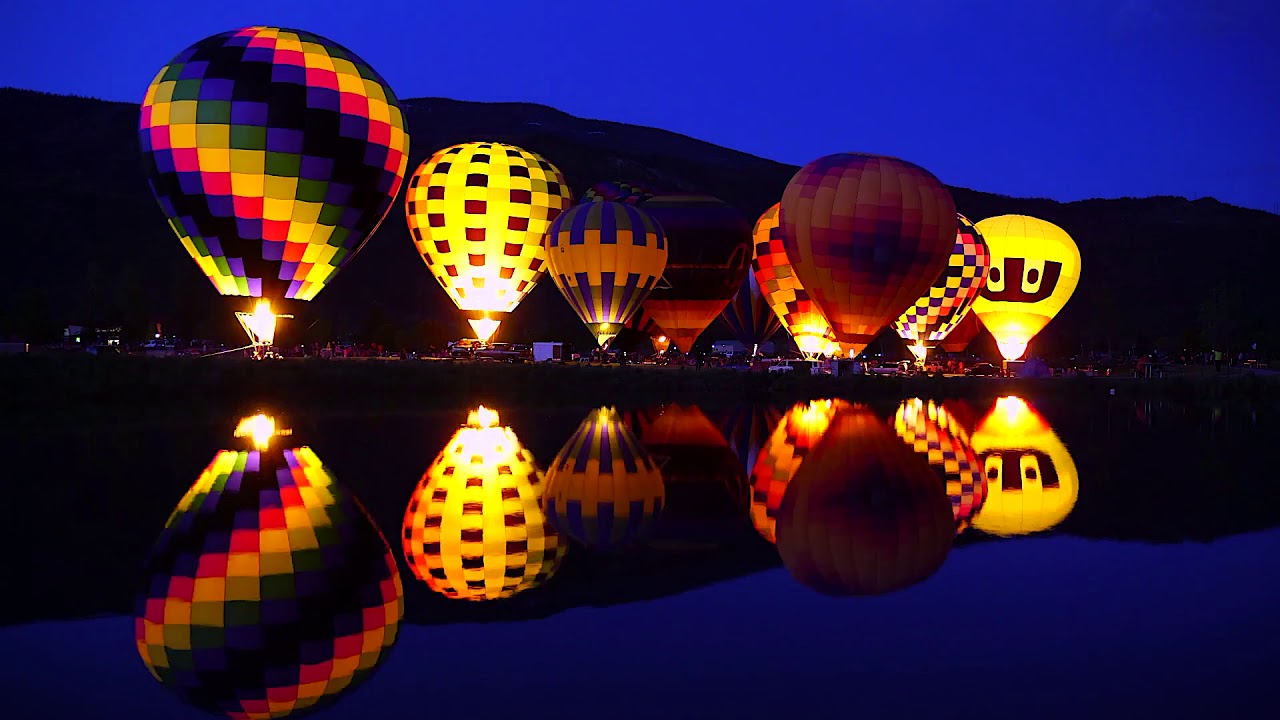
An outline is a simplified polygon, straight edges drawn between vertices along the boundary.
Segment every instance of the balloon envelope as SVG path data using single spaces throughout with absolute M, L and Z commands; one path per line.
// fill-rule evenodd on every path
M 640 203 L 639 207 L 651 215 L 667 234 L 668 256 L 663 282 L 654 289 L 644 304 L 645 310 L 663 329 L 680 351 L 689 352 L 697 338 L 725 307 L 729 300 L 738 290 L 749 268 L 751 242 L 750 225 L 736 208 L 714 197 L 694 195 L 659 195 Z
M 730 300 L 722 312 L 721 317 L 735 337 L 749 352 L 757 345 L 768 341 L 781 327 L 780 320 L 770 307 L 753 273 L 747 273 L 741 288 Z
M 774 203 L 757 221 L 753 230 L 754 246 L 752 264 L 752 274 L 770 306 L 782 325 L 793 338 L 800 351 L 807 357 L 823 354 L 834 337 L 830 324 L 799 281 L 787 255 L 779 226 L 779 203 Z
M 398 100 L 386 82 L 356 54 L 329 40 L 303 31 L 266 27 L 249 27 L 208 37 L 183 51 L 162 68 L 148 89 L 141 108 L 140 141 L 149 184 L 180 242 L 221 295 L 310 301 L 358 251 L 383 220 L 404 178 L 409 142 Z
M 986 284 L 973 306 L 982 323 L 991 332 L 1005 360 L 1013 360 L 1022 356 L 1028 344 L 1065 305 L 1078 285 L 1081 269 L 1081 256 L 1075 241 L 1061 228 L 1047 221 L 1020 215 L 1005 215 L 982 220 L 976 226 L 991 250 L 991 266 Z
M 895 321 L 894 328 L 898 335 L 911 346 L 942 342 L 969 314 L 973 303 L 984 286 L 990 264 L 990 256 L 985 242 L 972 223 L 962 215 L 957 215 L 958 226 L 954 246 L 946 268 L 929 289 Z
M 325 706 L 369 677 L 394 646 L 403 612 L 403 593 L 397 563 L 385 539 L 357 498 L 338 483 L 309 447 L 280 448 L 270 418 L 255 415 L 240 424 L 254 429 L 252 449 L 220 450 L 175 508 L 145 564 L 146 584 L 136 601 L 135 630 L 137 649 L 152 675 L 190 704 L 215 714 L 247 718 L 284 717 Z
M 945 268 L 955 242 L 955 207 L 950 193 L 931 173 L 909 162 L 884 156 L 844 153 L 822 157 L 802 167 L 789 182 L 781 200 L 780 221 L 786 253 L 800 281 L 823 312 L 843 349 L 858 352 L 924 293 Z
M 537 154 L 514 146 L 491 142 L 468 142 L 439 150 L 426 160 L 412 176 L 406 196 L 407 223 L 417 251 L 456 306 L 465 313 L 483 341 L 496 330 L 496 322 L 514 309 L 545 273 L 546 254 L 542 239 L 553 221 L 571 202 L 570 192 L 561 171 Z
M 648 184 L 629 181 L 602 181 L 594 184 L 582 195 L 581 203 L 611 201 L 632 205 L 637 204 L 658 195 L 667 193 Z
M 667 256 L 667 242 L 661 228 L 647 213 L 636 207 L 616 202 L 600 201 L 574 206 L 556 218 L 546 236 L 546 249 L 549 271 L 554 282 L 562 295 L 603 346 L 625 326 L 647 298 L 665 269 Z
M 944 351 L 950 353 L 960 353 L 964 352 L 981 331 L 982 326 L 977 313 L 970 308 L 970 312 L 967 312 L 957 325 L 938 343 Z

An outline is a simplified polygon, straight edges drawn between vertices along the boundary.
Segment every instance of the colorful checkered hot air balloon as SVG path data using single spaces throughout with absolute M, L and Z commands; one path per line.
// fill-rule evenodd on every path
M 221 295 L 261 298 L 257 305 L 270 322 L 244 324 L 255 344 L 271 345 L 275 324 L 270 303 L 312 300 L 363 245 L 384 218 L 405 176 L 409 140 L 397 98 L 383 79 L 358 56 L 334 42 L 306 32 L 270 27 L 251 27 L 211 36 L 187 48 L 161 69 L 147 91 L 141 110 L 140 139 L 148 182 L 181 243 Z
M 976 226 L 990 247 L 991 263 L 988 279 L 973 307 L 983 324 L 992 334 L 1003 357 L 1007 360 L 1015 360 L 1023 356 L 1029 343 L 1064 307 L 1078 285 L 1081 269 L 1081 255 L 1075 241 L 1061 228 L 1045 220 L 1022 215 L 1003 215 L 980 221 Z
M 985 284 L 990 264 L 990 254 L 981 235 L 966 217 L 957 214 L 958 225 L 953 249 L 948 264 L 926 293 L 922 296 L 894 322 L 894 330 L 907 344 L 920 363 L 924 362 L 929 344 L 942 342 L 969 314 L 973 304 Z
M 543 476 L 532 456 L 509 427 L 499 427 L 497 413 L 481 406 L 468 414 L 467 424 L 456 432 L 422 477 L 411 497 L 404 516 L 402 537 L 405 560 L 412 572 L 432 590 L 452 599 L 480 601 L 506 598 L 541 585 L 558 570 L 567 548 L 542 511 Z
M 233 718 L 280 718 L 323 707 L 365 680 L 386 657 L 395 640 L 404 609 L 399 567 L 385 539 L 356 497 L 339 485 L 309 447 L 280 448 L 273 418 L 259 415 L 242 420 L 235 434 L 246 439 L 247 449 L 220 451 L 171 514 L 145 565 L 146 584 L 137 599 L 135 630 L 136 647 L 151 674 L 193 706 Z
M 991 535 L 1016 536 L 1049 530 L 1065 520 L 1076 504 L 1079 492 L 1079 477 L 1070 452 L 1045 419 L 1024 400 L 1015 396 L 999 398 L 971 436 L 973 449 L 978 456 L 987 482 L 986 498 L 971 522 L 974 529 Z
M 602 407 L 589 413 L 552 462 L 546 474 L 546 490 L 543 500 L 546 514 L 553 526 L 589 548 L 608 551 L 620 548 L 647 537 L 661 514 L 665 495 L 661 471 L 647 451 L 613 407 Z
M 645 211 L 633 206 L 615 202 L 603 201 L 579 204 L 557 217 L 546 236 L 546 253 L 549 272 L 559 291 L 603 347 L 619 332 L 638 310 L 662 275 L 668 255 L 666 239 L 660 226 Z
M 916 452 L 926 457 L 931 467 L 941 476 L 950 500 L 958 534 L 968 527 L 971 518 L 981 506 L 985 497 L 986 481 L 981 465 L 971 446 L 967 433 L 958 421 L 951 416 L 944 407 L 929 401 L 913 398 L 901 403 L 894 417 L 894 430 Z
M 664 278 L 644 302 L 644 309 L 663 329 L 680 351 L 688 353 L 699 336 L 724 308 L 739 288 L 749 268 L 751 242 L 750 225 L 736 208 L 714 197 L 699 195 L 659 195 L 638 204 L 661 226 L 667 237 L 668 255 Z
M 834 338 L 833 330 L 825 317 L 798 280 L 787 256 L 781 236 L 778 214 L 780 203 L 774 203 L 757 221 L 753 230 L 754 245 L 752 265 L 753 274 L 768 303 L 803 355 L 811 359 L 826 352 Z
M 950 193 L 931 173 L 911 163 L 891 157 L 850 153 L 824 156 L 802 167 L 787 184 L 780 205 L 780 226 L 785 250 L 798 279 L 829 321 L 844 352 L 855 354 L 861 351 L 875 336 L 915 302 L 941 274 L 955 244 L 955 205 Z
M 895 591 L 924 580 L 939 568 L 950 551 L 955 531 L 952 511 L 942 484 L 923 458 L 915 454 L 897 438 L 887 424 L 867 408 L 855 406 L 836 412 L 823 437 L 797 470 L 782 500 L 776 527 L 778 551 L 784 565 L 797 581 L 825 595 L 875 595 Z
M 751 499 L 750 515 L 756 530 L 769 542 L 776 542 L 776 519 L 787 487 L 802 463 L 826 431 L 837 412 L 850 407 L 846 401 L 837 398 L 799 403 L 791 407 L 773 429 L 760 451 L 750 473 Z
M 407 223 L 415 246 L 431 272 L 468 321 L 481 341 L 489 341 L 503 318 L 513 310 L 545 273 L 546 255 L 542 239 L 554 220 L 571 204 L 571 194 L 562 172 L 541 156 L 517 147 L 494 142 L 469 142 L 438 150 L 413 173 L 406 195 Z
M 651 185 L 629 181 L 601 181 L 593 184 L 583 195 L 580 203 L 610 201 L 634 205 L 666 192 L 655 188 Z
M 730 300 L 720 316 L 738 341 L 742 343 L 748 350 L 755 352 L 758 346 L 769 340 L 781 327 L 779 318 L 773 311 L 761 290 L 753 273 L 747 273 L 740 289 Z

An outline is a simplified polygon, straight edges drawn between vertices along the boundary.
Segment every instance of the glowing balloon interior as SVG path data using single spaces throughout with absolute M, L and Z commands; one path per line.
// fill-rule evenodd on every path
M 558 215 L 570 206 L 571 194 L 561 171 L 537 154 L 514 146 L 491 142 L 469 142 L 438 150 L 413 173 L 406 195 L 407 223 L 415 245 L 431 272 L 458 308 L 464 312 L 480 340 L 487 341 L 496 331 L 501 319 L 515 308 L 545 273 L 546 255 L 542 239 Z
M 982 220 L 976 226 L 991 250 L 991 268 L 984 288 L 973 306 L 983 325 L 991 332 L 1004 358 L 1013 361 L 1023 356 L 1029 343 L 1063 308 L 1078 286 L 1081 269 L 1081 256 L 1075 241 L 1061 228 L 1047 221 L 1020 215 L 1005 215 Z
M 456 432 L 425 473 L 411 497 L 404 517 L 402 538 L 405 559 L 412 572 L 431 589 L 449 598 L 476 601 L 506 598 L 542 584 L 556 572 L 567 549 L 541 509 L 543 477 L 532 456 L 510 428 L 499 426 L 497 413 L 482 406 L 469 413 L 466 425 Z
M 358 500 L 338 484 L 309 448 L 273 449 L 274 438 L 289 434 L 265 414 L 241 420 L 236 432 L 253 449 L 221 451 L 188 490 L 168 520 L 146 563 L 146 585 L 136 600 L 135 635 L 137 649 L 152 675 L 190 704 L 210 712 L 241 718 L 279 718 L 323 706 L 366 679 L 386 656 L 395 641 L 404 607 L 398 567 L 386 541 Z
M 1059 524 L 1070 514 L 1078 499 L 1079 481 L 1077 470 L 1069 451 L 1042 416 L 1021 398 L 1010 396 L 999 398 L 972 435 L 972 448 L 979 456 L 987 485 L 986 499 L 972 520 L 973 528 L 989 534 L 1004 536 L 1022 535 L 1048 530 Z
M 409 140 L 397 98 L 382 78 L 354 53 L 327 39 L 301 31 L 267 27 L 250 27 L 212 36 L 187 48 L 161 69 L 147 91 L 141 109 L 140 138 L 149 185 L 183 246 L 221 295 L 306 300 L 314 298 L 357 251 L 383 220 L 405 176 Z
M 604 407 L 591 412 L 559 452 L 546 474 L 545 510 L 550 521 L 558 530 L 593 549 L 610 550 L 622 547 L 650 535 L 662 511 L 665 493 L 661 472 L 647 451 L 614 408 Z

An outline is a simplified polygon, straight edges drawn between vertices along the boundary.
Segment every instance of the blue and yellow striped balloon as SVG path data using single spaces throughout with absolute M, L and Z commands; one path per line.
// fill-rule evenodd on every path
M 556 529 L 591 548 L 607 550 L 624 546 L 649 534 L 661 514 L 665 493 L 661 470 L 616 410 L 610 406 L 592 411 L 557 455 L 546 475 L 545 514 Z
M 608 201 L 579 204 L 557 217 L 546 236 L 546 250 L 549 270 L 554 282 L 576 313 L 603 346 L 618 333 L 637 311 L 656 285 L 666 266 L 668 252 L 666 238 L 660 226 L 650 215 L 631 205 Z

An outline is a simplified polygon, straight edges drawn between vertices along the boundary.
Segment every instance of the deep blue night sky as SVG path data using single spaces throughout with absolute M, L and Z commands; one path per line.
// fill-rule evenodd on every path
M 659 127 L 797 165 L 829 152 L 852 150 L 897 155 L 926 166 L 947 183 L 1011 195 L 1074 199 L 1165 194 L 1213 198 L 1280 213 L 1280 43 L 1280 3 L 1265 0 L 960 0 L 779 2 L 775 0 L 648 0 L 642 3 L 523 2 L 487 0 L 444 2 L 221 1 L 215 2 L 53 0 L 7 4 L 0 12 L 8 40 L 0 48 L 0 84 L 138 102 L 156 71 L 184 47 L 210 34 L 256 23 L 308 29 L 345 45 L 378 68 L 401 96 L 541 102 L 580 116 Z

